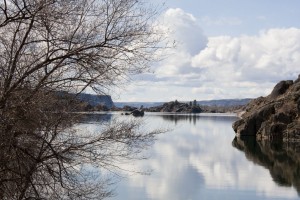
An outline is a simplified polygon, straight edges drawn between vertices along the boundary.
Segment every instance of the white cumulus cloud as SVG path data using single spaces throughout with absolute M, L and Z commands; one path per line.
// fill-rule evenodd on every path
M 161 24 L 161 28 L 165 30 L 167 36 L 170 41 L 174 40 L 177 46 L 173 49 L 169 49 L 162 53 L 169 55 L 167 59 L 160 63 L 159 67 L 156 67 L 155 71 L 158 77 L 167 77 L 176 76 L 179 74 L 184 75 L 189 74 L 198 69 L 192 67 L 191 62 L 193 57 L 198 54 L 201 50 L 205 49 L 208 41 L 208 39 L 204 34 L 202 29 L 195 17 L 191 14 L 185 12 L 181 9 L 177 8 L 178 9 L 170 9 L 166 11 L 163 15 L 160 20 Z
M 222 36 L 209 38 L 208 47 L 192 58 L 192 67 L 205 68 L 207 76 L 217 75 L 227 81 L 238 81 L 243 82 L 247 81 L 254 82 L 275 82 L 284 79 L 294 79 L 300 71 L 299 62 L 300 64 L 300 29 L 292 28 L 287 29 L 272 29 L 260 32 L 257 36 L 244 36 L 236 37 Z
M 276 28 L 261 31 L 255 35 L 228 36 L 206 37 L 200 25 L 201 20 L 197 20 L 193 15 L 185 12 L 181 9 L 170 9 L 165 12 L 161 18 L 161 27 L 166 31 L 169 38 L 176 41 L 177 47 L 166 52 L 169 56 L 153 68 L 155 73 L 136 80 L 131 88 L 131 96 L 127 95 L 126 99 L 140 99 L 140 101 L 169 101 L 175 98 L 179 100 L 204 99 L 213 99 L 257 97 L 267 95 L 279 80 L 296 79 L 300 71 L 300 28 Z M 164 89 L 163 96 L 160 92 Z M 139 88 L 143 88 L 142 93 Z
M 162 21 L 164 25 L 169 31 L 169 38 L 173 38 L 178 44 L 178 48 L 187 52 L 192 55 L 199 53 L 202 49 L 206 47 L 207 41 L 207 37 L 203 33 L 203 31 L 201 27 L 194 16 L 191 14 L 185 12 L 181 9 L 178 8 L 174 9 L 168 9 L 162 17 Z

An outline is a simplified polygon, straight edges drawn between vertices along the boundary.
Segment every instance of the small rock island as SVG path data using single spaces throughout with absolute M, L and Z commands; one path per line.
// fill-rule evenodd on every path
M 237 121 L 233 124 L 233 128 L 236 133 L 237 137 L 246 136 L 254 136 L 258 139 L 268 139 L 272 140 L 275 139 L 293 141 L 300 141 L 300 75 L 296 81 L 291 80 L 287 80 L 279 82 L 274 88 L 270 95 L 264 97 L 260 97 L 249 102 L 243 109 L 244 113 L 241 115 L 241 119 Z
M 203 110 L 197 103 L 195 99 L 193 102 L 186 103 L 180 102 L 179 103 L 176 99 L 175 101 L 168 102 L 163 104 L 164 105 L 153 107 L 151 107 L 146 110 L 149 112 L 166 112 L 183 113 L 199 113 L 203 112 Z

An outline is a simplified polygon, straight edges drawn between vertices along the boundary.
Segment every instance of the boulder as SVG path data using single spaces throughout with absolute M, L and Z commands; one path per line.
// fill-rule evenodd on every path
M 131 113 L 133 116 L 138 117 L 143 117 L 144 116 L 144 112 L 141 108 L 141 110 L 139 109 L 135 109 L 137 110 L 133 110 Z
M 276 85 L 270 95 L 271 98 L 275 98 L 279 96 L 280 95 L 284 94 L 289 87 L 293 84 L 293 81 L 292 80 L 289 80 L 285 81 L 281 81 L 277 84 Z

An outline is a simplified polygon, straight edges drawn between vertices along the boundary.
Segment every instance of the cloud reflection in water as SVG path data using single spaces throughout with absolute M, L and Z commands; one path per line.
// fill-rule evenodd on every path
M 154 146 L 150 151 L 151 157 L 147 160 L 136 163 L 140 168 L 149 169 L 153 169 L 153 173 L 148 176 L 133 175 L 121 182 L 117 190 L 118 194 L 114 199 L 187 199 L 220 199 L 225 197 L 231 199 L 271 199 L 275 198 L 288 199 L 298 199 L 297 192 L 291 187 L 282 187 L 273 181 L 268 170 L 246 159 L 245 154 L 232 146 L 232 140 L 234 137 L 234 133 L 231 127 L 232 122 L 237 119 L 235 117 L 225 116 L 173 115 L 147 115 L 145 120 L 150 128 L 157 128 L 158 125 L 163 124 L 167 127 L 171 127 L 173 130 L 166 134 L 160 135 Z

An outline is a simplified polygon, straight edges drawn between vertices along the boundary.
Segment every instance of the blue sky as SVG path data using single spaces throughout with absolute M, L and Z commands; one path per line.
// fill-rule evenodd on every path
M 167 27 L 171 30 L 168 37 L 177 41 L 178 46 L 169 52 L 170 56 L 161 62 L 152 65 L 152 73 L 144 74 L 133 77 L 133 81 L 112 94 L 114 101 L 171 101 L 176 99 L 180 101 L 189 101 L 195 99 L 199 100 L 255 97 L 267 95 L 278 81 L 286 79 L 296 79 L 300 71 L 300 11 L 300 0 L 294 0 L 194 0 L 153 0 L 153 4 L 165 4 L 165 8 L 160 17 L 162 27 Z
M 296 0 L 209 0 L 211 1 L 203 0 L 168 0 L 164 2 L 168 8 L 182 8 L 185 12 L 190 13 L 197 18 L 207 34 L 211 36 L 223 34 L 237 35 L 244 34 L 256 34 L 259 30 L 278 27 L 279 28 L 295 26 L 300 27 L 300 13 L 298 9 L 300 8 L 300 1 Z M 208 23 L 206 19 L 210 19 L 212 23 Z M 161 0 L 156 0 L 156 2 L 161 2 Z

